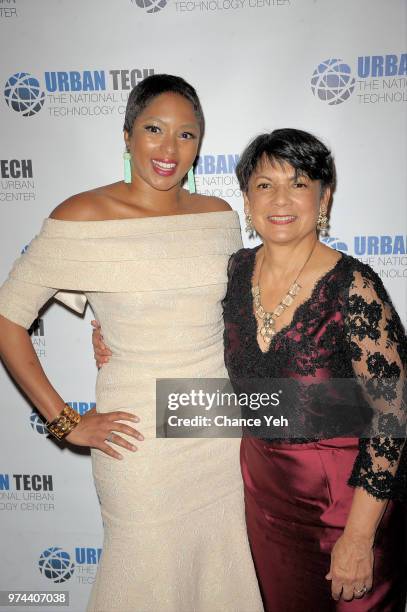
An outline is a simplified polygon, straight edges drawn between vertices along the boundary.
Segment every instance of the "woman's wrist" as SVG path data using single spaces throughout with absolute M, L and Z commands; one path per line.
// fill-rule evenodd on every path
M 358 527 L 350 525 L 346 525 L 344 529 L 344 536 L 350 539 L 353 543 L 368 544 L 373 546 L 374 541 L 376 532 L 376 528 L 366 527 L 362 529 Z
M 388 500 L 384 500 L 378 499 L 369 494 L 365 489 L 358 487 L 355 490 L 351 508 L 344 530 L 344 534 L 355 541 L 359 541 L 364 543 L 368 542 L 373 545 L 377 529 L 386 508 Z
M 59 440 L 61 440 L 67 436 L 79 423 L 82 417 L 66 403 L 65 405 L 59 414 L 53 419 L 45 424 L 48 431 L 55 437 Z

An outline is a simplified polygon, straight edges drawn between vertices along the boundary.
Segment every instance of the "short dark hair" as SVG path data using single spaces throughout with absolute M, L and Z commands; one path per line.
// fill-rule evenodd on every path
M 304 174 L 312 180 L 320 180 L 323 191 L 328 187 L 334 190 L 336 178 L 334 161 L 330 151 L 321 141 L 311 134 L 301 130 L 289 128 L 285 128 L 257 136 L 244 150 L 236 167 L 236 173 L 241 190 L 247 194 L 250 178 L 260 163 L 266 158 L 272 163 L 289 163 L 298 174 Z
M 181 77 L 165 74 L 156 74 L 145 78 L 133 88 L 129 96 L 126 108 L 124 126 L 122 128 L 130 134 L 135 120 L 140 113 L 145 109 L 152 99 L 164 93 L 174 93 L 182 96 L 188 100 L 192 105 L 200 126 L 201 134 L 201 139 L 204 131 L 204 116 L 200 101 L 195 89 Z

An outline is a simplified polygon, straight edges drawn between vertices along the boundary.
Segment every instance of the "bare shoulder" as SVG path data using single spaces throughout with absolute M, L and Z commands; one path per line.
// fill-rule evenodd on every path
M 232 209 L 230 205 L 224 200 L 220 198 L 212 196 L 206 196 L 197 194 L 192 197 L 195 199 L 194 206 L 203 212 L 210 212 L 231 211 Z
M 108 185 L 74 195 L 68 198 L 55 208 L 50 215 L 50 218 L 58 220 L 75 221 L 94 221 L 106 219 L 106 214 L 111 205 L 112 198 L 115 190 L 113 185 Z
M 95 196 L 90 192 L 84 192 L 72 196 L 68 198 L 55 208 L 50 215 L 50 218 L 58 220 L 79 221 L 87 221 L 95 218 L 96 208 Z
M 216 197 L 208 196 L 207 199 L 210 202 L 207 202 L 208 208 L 209 206 L 210 211 L 231 211 L 232 209 L 230 205 L 224 200 L 220 198 Z

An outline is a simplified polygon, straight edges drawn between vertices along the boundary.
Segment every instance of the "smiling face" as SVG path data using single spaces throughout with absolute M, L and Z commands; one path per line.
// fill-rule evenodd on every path
M 311 180 L 308 176 L 299 174 L 291 165 L 285 162 L 271 162 L 265 157 L 258 165 L 250 178 L 247 192 L 244 196 L 245 206 L 245 212 L 251 214 L 254 228 L 263 240 L 283 244 L 300 240 L 315 230 L 320 209 L 327 211 L 330 194 L 329 187 L 322 192 L 320 180 Z
M 192 104 L 184 97 L 175 93 L 163 93 L 154 98 L 136 118 L 130 135 L 125 131 L 125 142 L 131 157 L 133 182 L 139 180 L 160 191 L 166 191 L 177 188 L 195 160 L 198 150 L 201 135 L 199 123 Z

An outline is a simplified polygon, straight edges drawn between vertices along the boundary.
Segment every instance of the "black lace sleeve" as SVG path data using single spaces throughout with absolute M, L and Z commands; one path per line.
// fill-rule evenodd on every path
M 358 455 L 349 481 L 349 485 L 362 487 L 377 499 L 402 498 L 406 497 L 407 473 L 406 448 L 404 448 L 407 414 L 406 383 L 407 342 L 401 321 L 393 306 L 379 277 L 370 268 L 362 266 L 353 275 L 353 280 L 350 286 L 345 319 L 345 328 L 354 372 L 363 389 L 363 394 L 373 409 L 374 417 L 373 428 L 379 435 L 369 438 L 360 439 Z

